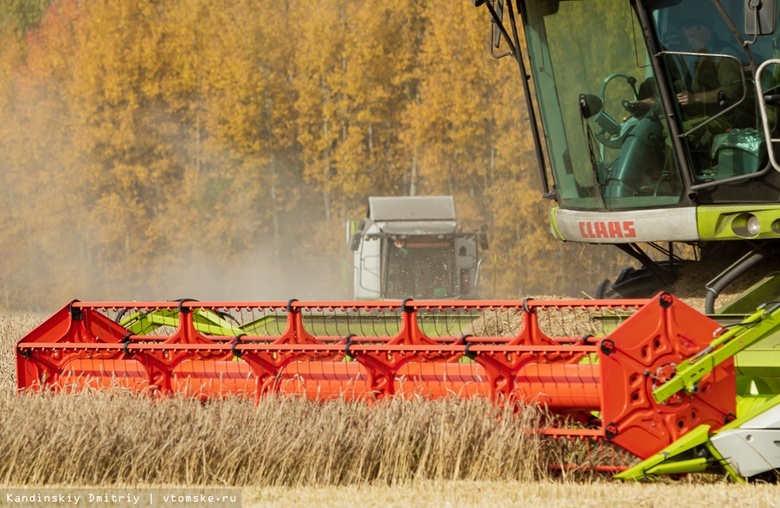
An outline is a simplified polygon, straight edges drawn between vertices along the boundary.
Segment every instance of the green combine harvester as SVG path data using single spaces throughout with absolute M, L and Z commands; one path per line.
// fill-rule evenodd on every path
M 713 470 L 727 471 L 733 479 L 756 478 L 777 480 L 780 455 L 780 341 L 773 323 L 780 299 L 780 278 L 770 267 L 780 252 L 780 157 L 776 151 L 780 137 L 780 37 L 777 0 L 515 0 L 473 0 L 490 13 L 490 48 L 495 57 L 511 56 L 516 60 L 531 122 L 543 195 L 552 201 L 549 214 L 553 236 L 562 241 L 615 246 L 639 261 L 641 269 L 626 268 L 614 282 L 606 279 L 598 289 L 598 298 L 645 297 L 669 286 L 708 265 L 721 264 L 724 268 L 699 292 L 705 299 L 705 310 L 728 330 L 706 348 L 659 380 L 668 383 L 652 393 L 656 400 L 671 403 L 675 390 L 695 393 L 699 376 L 727 358 L 735 362 L 737 411 L 721 429 L 700 427 L 619 477 L 624 478 Z M 758 272 L 759 282 L 716 313 L 716 298 L 732 284 Z M 735 336 L 727 348 L 716 345 Z

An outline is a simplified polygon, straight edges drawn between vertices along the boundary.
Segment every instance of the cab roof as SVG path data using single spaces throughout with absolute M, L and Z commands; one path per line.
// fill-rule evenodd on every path
M 456 221 L 454 198 L 450 196 L 404 196 L 402 197 L 368 197 L 369 203 L 368 218 L 375 222 L 410 221 Z

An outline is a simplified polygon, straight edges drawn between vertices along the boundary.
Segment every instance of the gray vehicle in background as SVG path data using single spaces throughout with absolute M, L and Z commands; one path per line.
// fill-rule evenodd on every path
M 419 299 L 478 299 L 480 267 L 482 262 L 481 253 L 487 249 L 486 226 L 476 231 L 465 231 L 457 221 L 453 196 L 430 196 L 426 197 L 369 197 L 367 217 L 361 221 L 349 222 L 347 229 L 350 248 L 353 254 L 352 287 L 352 298 L 364 300 L 414 298 Z

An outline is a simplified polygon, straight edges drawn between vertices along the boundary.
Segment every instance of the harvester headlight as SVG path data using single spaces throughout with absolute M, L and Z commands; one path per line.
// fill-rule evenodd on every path
M 732 231 L 737 235 L 744 238 L 752 238 L 757 236 L 761 230 L 761 224 L 758 217 L 750 213 L 742 213 L 733 218 L 731 225 Z
M 751 236 L 755 236 L 759 233 L 761 228 L 760 221 L 757 216 L 751 214 L 747 221 L 746 226 L 748 232 Z

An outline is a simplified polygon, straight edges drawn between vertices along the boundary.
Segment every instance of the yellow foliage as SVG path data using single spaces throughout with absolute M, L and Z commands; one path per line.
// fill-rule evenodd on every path
M 189 259 L 207 259 L 204 270 L 224 271 L 228 266 L 264 258 L 295 271 L 307 265 L 324 267 L 321 272 L 339 272 L 345 255 L 343 220 L 363 217 L 368 195 L 453 194 L 468 227 L 489 224 L 492 262 L 487 266 L 495 296 L 514 297 L 549 280 L 549 251 L 559 251 L 547 232 L 545 203 L 540 202 L 536 168 L 516 68 L 510 61 L 494 62 L 488 55 L 485 16 L 466 2 L 319 0 L 304 3 L 272 0 L 203 1 L 52 0 L 40 22 L 23 33 L 10 29 L 0 33 L 0 154 L 4 200 L 0 202 L 0 243 L 5 262 L 0 268 L 0 306 L 54 306 L 73 298 L 167 297 L 181 277 L 208 279 L 202 273 L 173 268 Z

